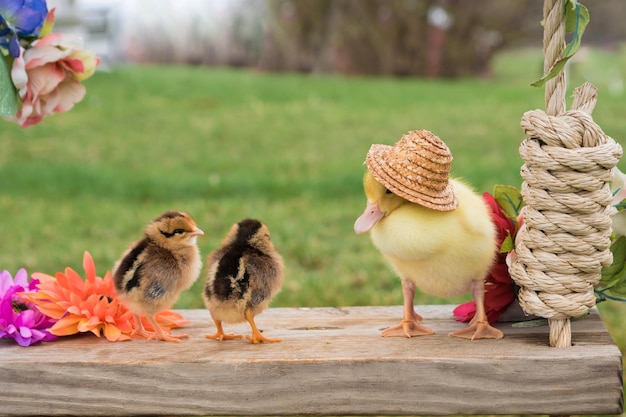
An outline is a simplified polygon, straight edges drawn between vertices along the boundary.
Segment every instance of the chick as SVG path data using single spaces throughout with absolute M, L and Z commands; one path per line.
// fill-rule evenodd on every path
M 484 279 L 493 263 L 496 252 L 496 234 L 488 209 L 480 196 L 462 182 L 447 178 L 451 156 L 444 157 L 450 151 L 437 137 L 426 131 L 413 131 L 403 137 L 394 147 L 373 144 L 366 161 L 368 169 L 364 177 L 364 189 L 368 203 L 364 213 L 355 221 L 354 230 L 358 235 L 369 231 L 373 243 L 401 278 L 404 301 L 403 320 L 397 325 L 382 331 L 382 337 L 397 336 L 409 337 L 430 334 L 435 331 L 421 325 L 422 317 L 415 312 L 413 302 L 416 288 L 434 296 L 449 297 L 471 292 L 476 303 L 477 311 L 474 319 L 467 328 L 449 334 L 453 336 L 472 339 L 487 338 L 503 338 L 502 332 L 489 325 L 484 308 Z
M 168 335 L 159 325 L 153 317 L 160 311 L 171 307 L 176 301 L 180 293 L 191 286 L 199 275 L 202 263 L 196 241 L 198 236 L 205 234 L 197 227 L 195 222 L 188 214 L 171 210 L 156 218 L 147 225 L 144 231 L 144 237 L 131 245 L 114 266 L 113 278 L 117 293 L 127 307 L 132 311 L 137 327 L 136 333 L 143 336 L 168 341 L 178 342 L 187 335 L 175 337 Z M 154 333 L 146 331 L 140 319 L 140 314 L 144 314 L 155 329 Z
M 252 334 L 246 337 L 251 343 L 278 342 L 283 340 L 268 338 L 262 335 L 255 325 L 254 317 L 266 309 L 274 295 L 280 290 L 283 280 L 283 260 L 271 241 L 268 228 L 258 220 L 244 219 L 231 227 L 222 242 L 221 247 L 210 254 L 207 259 L 208 274 L 203 296 L 204 301 L 216 325 L 217 333 L 205 337 L 209 339 L 227 340 L 240 338 L 243 336 L 223 332 L 222 322 L 235 323 L 246 321 L 251 325 Z

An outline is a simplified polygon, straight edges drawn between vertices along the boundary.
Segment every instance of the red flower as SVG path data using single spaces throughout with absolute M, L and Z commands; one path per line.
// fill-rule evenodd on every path
M 484 301 L 486 313 L 490 323 L 496 322 L 501 315 L 515 298 L 515 288 L 514 283 L 510 276 L 506 262 L 507 253 L 500 252 L 500 248 L 507 237 L 514 240 L 516 229 L 516 224 L 502 209 L 498 203 L 492 195 L 488 193 L 484 193 L 482 197 L 490 210 L 492 220 L 496 228 L 497 233 L 498 253 L 495 262 L 485 280 L 485 297 Z M 476 310 L 476 306 L 474 300 L 460 305 L 454 309 L 453 314 L 459 321 L 468 322 L 474 317 Z

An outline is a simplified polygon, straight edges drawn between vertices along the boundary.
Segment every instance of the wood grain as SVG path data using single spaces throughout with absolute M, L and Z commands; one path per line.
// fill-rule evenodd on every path
M 345 415 L 596 414 L 620 414 L 623 408 L 623 394 L 621 353 L 610 337 L 596 310 L 583 320 L 572 322 L 574 347 L 561 349 L 548 347 L 548 327 L 513 328 L 509 322 L 496 325 L 505 333 L 505 339 L 471 341 L 448 337 L 447 333 L 465 326 L 451 318 L 452 306 L 417 306 L 427 325 L 437 331 L 436 335 L 409 339 L 380 337 L 380 330 L 398 322 L 402 314 L 401 306 L 299 309 L 293 308 L 270 309 L 258 317 L 257 324 L 269 337 L 283 337 L 283 343 L 252 345 L 244 340 L 224 341 L 206 340 L 204 335 L 215 331 L 208 312 L 203 310 L 180 310 L 191 324 L 177 331 L 191 335 L 179 344 L 144 340 L 114 343 L 89 335 L 62 338 L 56 341 L 22 348 L 7 340 L 0 340 L 0 416 L 61 415 Z M 249 335 L 249 327 L 242 325 L 226 326 L 226 330 Z

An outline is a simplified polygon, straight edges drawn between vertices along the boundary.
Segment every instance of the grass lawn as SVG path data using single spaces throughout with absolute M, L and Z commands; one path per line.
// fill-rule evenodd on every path
M 541 74 L 541 52 L 523 51 L 500 56 L 495 63 L 493 80 L 426 80 L 259 73 L 255 71 L 200 67 L 152 66 L 124 67 L 98 73 L 86 83 L 87 97 L 68 113 L 51 117 L 24 131 L 14 124 L 0 123 L 0 268 L 15 272 L 19 268 L 52 274 L 69 266 L 81 272 L 82 251 L 90 251 L 102 275 L 133 240 L 140 237 L 145 223 L 167 209 L 188 211 L 207 235 L 198 241 L 203 256 L 216 247 L 231 225 L 246 216 L 264 220 L 286 262 L 286 277 L 282 292 L 274 299 L 273 306 L 334 306 L 402 304 L 400 283 L 375 250 L 367 236 L 355 236 L 352 227 L 365 205 L 361 184 L 366 153 L 372 143 L 394 144 L 408 130 L 430 129 L 448 144 L 454 156 L 452 171 L 481 191 L 491 191 L 495 184 L 521 185 L 518 145 L 524 137 L 518 122 L 525 111 L 543 107 L 543 89 L 529 87 Z M 600 97 L 593 116 L 608 134 L 620 142 L 626 132 L 626 95 L 618 89 L 616 74 L 626 74 L 626 55 L 592 51 L 590 58 L 571 69 L 575 83 L 587 78 L 600 88 Z M 600 308 L 619 346 L 626 349 L 626 331 L 621 327 L 625 306 L 608 302 Z M 202 276 L 193 288 L 181 296 L 176 308 L 201 308 Z M 416 304 L 459 303 L 470 298 L 439 299 L 419 294 Z

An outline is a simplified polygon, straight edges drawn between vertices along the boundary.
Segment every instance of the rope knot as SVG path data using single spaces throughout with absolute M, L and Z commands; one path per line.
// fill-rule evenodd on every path
M 509 269 L 513 278 L 521 288 L 518 296 L 521 306 L 527 313 L 551 319 L 565 319 L 582 316 L 595 304 L 594 287 L 600 279 L 602 267 L 612 264 L 612 255 L 610 251 L 611 217 L 612 212 L 610 184 L 613 178 L 612 170 L 622 155 L 622 147 L 608 136 L 594 122 L 591 115 L 597 96 L 595 87 L 587 84 L 576 90 L 573 109 L 556 116 L 551 116 L 540 110 L 527 111 L 523 116 L 521 126 L 527 136 L 520 146 L 520 154 L 524 161 L 521 171 L 523 180 L 522 195 L 527 205 L 523 210 L 524 226 L 519 230 L 515 249 L 517 257 Z

